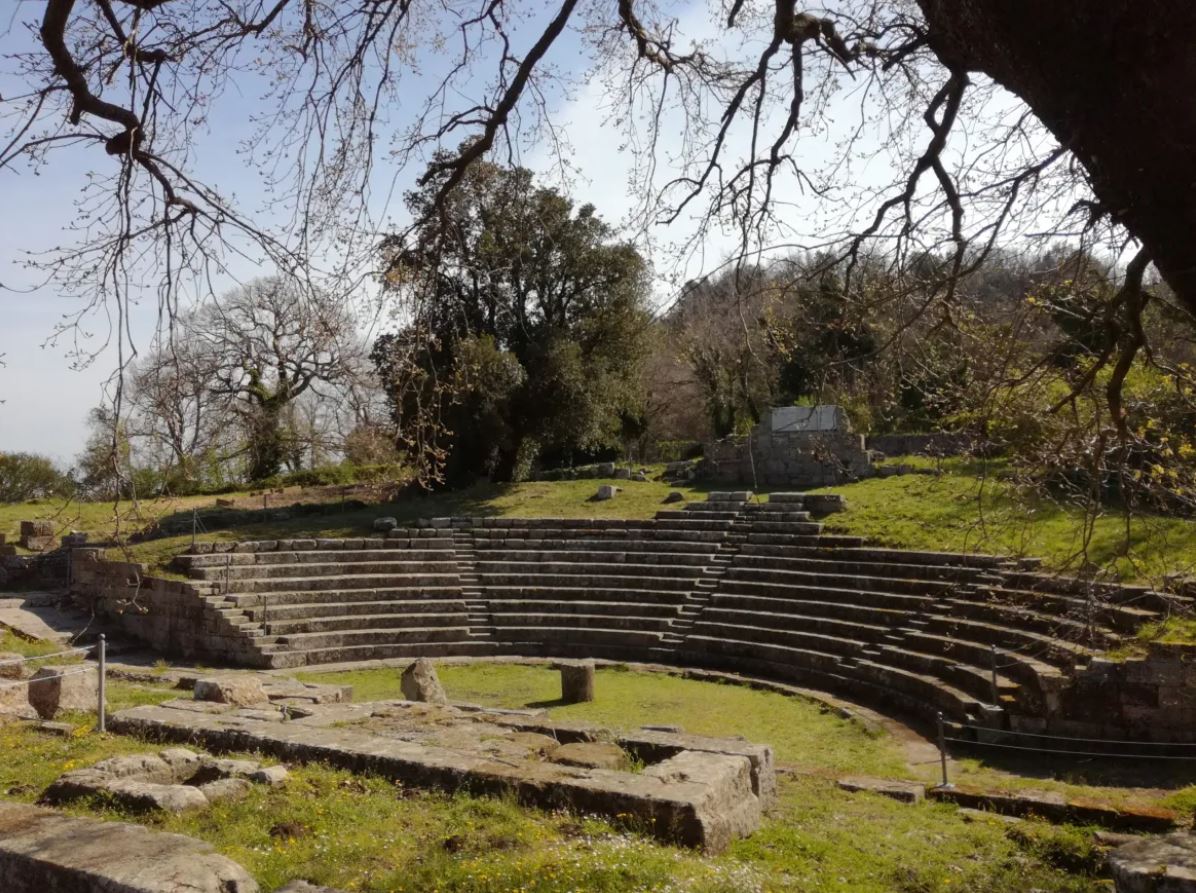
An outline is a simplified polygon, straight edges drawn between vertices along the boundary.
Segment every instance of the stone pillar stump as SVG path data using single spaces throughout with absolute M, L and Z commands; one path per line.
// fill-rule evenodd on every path
M 595 664 L 592 659 L 555 664 L 561 675 L 562 702 L 568 704 L 594 701 Z

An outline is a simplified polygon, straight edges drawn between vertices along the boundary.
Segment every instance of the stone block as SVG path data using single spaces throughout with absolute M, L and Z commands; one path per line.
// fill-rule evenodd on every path
M 43 719 L 52 719 L 60 711 L 76 710 L 81 711 L 96 711 L 98 703 L 98 682 L 96 669 L 90 666 L 78 665 L 43 666 L 33 673 L 29 681 L 28 692 L 29 703 Z
M 595 501 L 603 501 L 611 499 L 619 492 L 620 488 L 613 485 L 600 485 L 596 493 L 592 498 Z
M 0 876 L 4 882 L 4 893 L 45 893 L 49 891 L 104 891 L 108 893 L 161 893 L 186 890 L 192 893 L 258 893 L 259 887 L 242 867 L 214 851 L 209 844 L 178 834 L 162 833 L 132 824 L 66 816 L 51 810 L 14 803 L 0 803 L 0 825 L 5 829 L 0 838 Z
M 191 809 L 204 808 L 209 804 L 209 800 L 200 789 L 186 785 L 172 784 L 162 784 L 126 779 L 115 779 L 105 784 L 104 790 L 122 805 L 130 809 L 142 811 L 160 811 L 176 813 Z
M 596 671 L 594 660 L 560 663 L 556 665 L 561 677 L 562 702 L 566 704 L 589 702 L 594 700 L 595 680 Z
M 401 679 L 401 689 L 406 700 L 440 704 L 448 704 L 448 698 L 438 678 L 433 664 L 425 658 L 419 658 L 403 672 Z
M 397 519 L 393 517 L 382 517 L 374 520 L 372 527 L 373 531 L 386 533 L 396 529 L 398 525 Z
M 10 719 L 38 719 L 38 713 L 31 705 L 29 701 L 27 682 L 5 679 L 0 681 L 0 722 Z
M 920 802 L 925 798 L 926 785 L 918 783 L 859 776 L 838 779 L 837 784 L 840 789 L 851 792 L 858 792 L 862 791 L 879 794 L 902 802 L 911 804 Z
M 252 676 L 227 676 L 203 678 L 196 680 L 193 692 L 194 700 L 205 701 L 243 706 L 250 706 L 266 703 L 268 698 L 260 679 Z
M 22 655 L 12 652 L 0 652 L 0 680 L 14 680 L 23 678 L 25 674 L 25 662 Z
M 663 503 L 668 504 L 678 503 L 684 501 L 684 495 L 678 491 L 672 491 L 664 498 Z
M 574 742 L 557 746 L 545 756 L 551 762 L 585 768 L 624 771 L 628 770 L 631 764 L 628 756 L 617 744 L 606 742 Z
M 55 526 L 53 521 L 45 520 L 20 521 L 20 535 L 22 539 L 29 537 L 53 537 L 55 534 Z
M 204 783 L 195 788 L 208 803 L 224 800 L 240 799 L 248 793 L 251 787 L 250 782 L 242 778 L 223 778 Z M 191 790 L 188 786 L 173 786 Z
M 1196 893 L 1196 836 L 1185 831 L 1161 837 L 1145 837 L 1119 847 L 1108 856 L 1107 865 L 1112 875 L 1117 893 Z

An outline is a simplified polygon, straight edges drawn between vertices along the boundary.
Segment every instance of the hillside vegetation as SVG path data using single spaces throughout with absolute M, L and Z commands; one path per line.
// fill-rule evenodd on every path
M 1078 509 L 1016 486 L 1001 464 L 954 460 L 938 463 L 916 458 L 900 460 L 924 472 L 877 478 L 826 489 L 846 496 L 850 510 L 826 519 L 828 531 L 862 536 L 876 543 L 894 547 L 1041 557 L 1049 569 L 1076 571 L 1087 562 L 1100 566 L 1123 580 L 1161 584 L 1165 576 L 1196 574 L 1196 522 L 1147 514 L 1127 517 L 1113 509 L 1092 520 Z M 0 531 L 15 541 L 20 519 L 54 518 L 64 530 L 85 530 L 95 541 L 107 541 L 117 532 L 128 557 L 161 567 L 191 543 L 190 532 L 129 542 L 139 532 L 157 527 L 189 531 L 193 514 L 199 519 L 199 539 L 216 541 L 303 536 L 359 536 L 369 533 L 374 518 L 393 515 L 401 524 L 436 516 L 651 518 L 670 491 L 679 490 L 688 501 L 703 500 L 714 485 L 674 485 L 655 480 L 646 482 L 581 480 L 508 484 L 478 484 L 468 488 L 388 501 L 363 490 L 336 487 L 299 489 L 269 494 L 269 507 L 263 510 L 261 494 L 234 493 L 220 498 L 234 505 L 217 508 L 214 497 L 203 496 L 125 503 L 42 502 L 0 505 Z M 623 489 L 614 500 L 598 502 L 590 500 L 600 483 L 615 483 Z

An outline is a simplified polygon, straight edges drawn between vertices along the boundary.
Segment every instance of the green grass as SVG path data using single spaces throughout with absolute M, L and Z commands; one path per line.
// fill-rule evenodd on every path
M 611 668 L 599 669 L 596 680 L 598 699 L 585 704 L 559 705 L 560 673 L 547 667 L 510 664 L 439 665 L 436 670 L 451 700 L 511 708 L 544 705 L 553 719 L 588 722 L 615 729 L 634 729 L 645 724 L 676 724 L 691 733 L 715 736 L 739 735 L 749 740 L 772 744 L 777 760 L 805 771 L 833 773 L 853 772 L 897 777 L 906 773 L 901 751 L 888 737 L 871 735 L 860 725 L 832 714 L 813 702 L 773 692 L 664 675 Z M 299 674 L 304 680 L 353 685 L 355 701 L 402 698 L 399 670 L 376 669 L 329 674 Z
M 880 797 L 840 793 L 831 779 L 839 772 L 898 772 L 902 763 L 895 745 L 800 699 L 746 688 L 610 669 L 600 672 L 597 703 L 549 708 L 553 716 L 634 726 L 645 722 L 684 724 L 689 731 L 743 735 L 775 745 L 780 760 L 810 773 L 781 776 L 779 800 L 758 832 L 717 858 L 661 845 L 600 818 L 519 808 L 513 801 L 411 790 L 381 778 L 311 765 L 295 767 L 288 783 L 280 788 L 255 787 L 245 799 L 175 816 L 132 815 L 103 803 L 75 803 L 70 811 L 129 821 L 203 838 L 249 870 L 268 893 L 296 878 L 367 893 L 529 893 L 564 893 L 568 891 L 734 893 L 750 891 L 826 891 L 830 893 L 920 893 L 944 890 L 984 890 L 990 893 L 1077 893 L 1094 889 L 1091 836 L 1074 829 L 1032 825 L 1014 834 L 997 822 L 965 822 L 954 808 L 930 803 L 910 808 Z M 78 733 L 63 739 L 19 725 L 0 727 L 0 796 L 32 803 L 59 773 L 114 755 L 154 750 L 150 743 L 88 732 L 91 719 L 77 716 Z M 441 675 L 452 697 L 511 706 L 554 699 L 558 674 L 542 667 L 442 666 Z M 361 697 L 384 697 L 397 689 L 398 671 L 317 676 L 352 681 Z M 114 701 L 133 703 L 175 696 L 167 687 L 113 682 Z
M 952 460 L 940 463 L 941 475 L 916 474 L 874 479 L 827 489 L 847 496 L 849 511 L 828 518 L 828 528 L 834 532 L 857 535 L 887 546 L 945 551 L 980 552 L 1044 558 L 1047 568 L 1074 571 L 1086 563 L 1102 566 L 1123 579 L 1161 584 L 1165 575 L 1196 572 L 1196 521 L 1138 513 L 1130 521 L 1112 509 L 1086 527 L 1082 512 L 1015 485 L 1003 464 Z M 914 464 L 932 465 L 926 459 Z

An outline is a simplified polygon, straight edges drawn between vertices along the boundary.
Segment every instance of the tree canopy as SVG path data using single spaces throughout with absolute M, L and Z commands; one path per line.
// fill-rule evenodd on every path
M 409 236 L 388 240 L 386 281 L 408 319 L 401 332 L 381 337 L 374 347 L 375 362 L 391 397 L 396 427 L 416 462 L 429 437 L 446 443 L 449 478 L 460 479 L 486 473 L 504 480 L 524 474 L 534 461 L 576 458 L 620 448 L 625 427 L 639 411 L 638 374 L 645 348 L 647 283 L 646 262 L 630 244 L 618 241 L 590 204 L 577 207 L 558 191 L 537 185 L 529 170 L 481 162 L 473 166 L 438 214 L 426 213 L 443 185 L 437 177 L 407 197 L 413 214 L 426 223 Z M 426 429 L 443 424 L 441 438 Z

